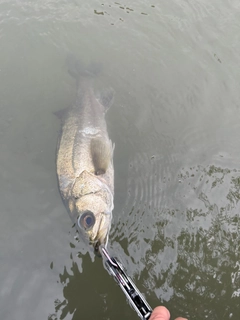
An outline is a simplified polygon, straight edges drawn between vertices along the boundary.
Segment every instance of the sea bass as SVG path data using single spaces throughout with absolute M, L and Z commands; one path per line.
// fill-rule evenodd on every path
M 75 104 L 71 108 L 55 113 L 61 118 L 62 126 L 61 134 L 58 142 L 56 163 L 59 188 L 62 198 L 72 220 L 78 231 L 89 244 L 93 245 L 95 252 L 98 252 L 99 246 L 107 244 L 112 217 L 114 189 L 114 181 L 113 154 L 114 146 L 109 138 L 105 118 L 105 114 L 112 103 L 113 99 L 113 90 L 109 89 L 97 97 L 94 93 L 92 85 L 92 76 L 87 71 L 83 72 L 78 66 L 73 70 L 69 70 L 72 75 L 77 79 L 77 95 Z

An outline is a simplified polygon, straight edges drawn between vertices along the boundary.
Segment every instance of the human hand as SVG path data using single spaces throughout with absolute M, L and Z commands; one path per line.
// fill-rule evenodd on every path
M 168 309 L 162 306 L 158 306 L 160 307 L 156 307 L 153 311 L 150 318 L 148 319 L 151 320 L 170 320 L 170 313 Z M 179 317 L 174 320 L 188 320 L 185 318 Z

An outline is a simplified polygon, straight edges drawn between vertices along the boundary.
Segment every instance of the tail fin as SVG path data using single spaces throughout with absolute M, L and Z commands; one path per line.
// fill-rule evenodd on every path
M 100 73 L 101 67 L 100 65 L 96 63 L 92 63 L 87 66 L 87 67 L 73 54 L 68 54 L 67 59 L 66 57 L 66 62 L 68 69 L 69 74 L 78 81 L 80 77 L 92 77 L 97 75 Z

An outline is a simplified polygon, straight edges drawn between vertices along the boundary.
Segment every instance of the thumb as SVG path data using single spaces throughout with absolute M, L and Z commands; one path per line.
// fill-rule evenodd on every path
M 170 313 L 167 308 L 166 308 L 162 306 L 158 307 L 156 307 L 153 311 L 149 320 L 170 320 Z

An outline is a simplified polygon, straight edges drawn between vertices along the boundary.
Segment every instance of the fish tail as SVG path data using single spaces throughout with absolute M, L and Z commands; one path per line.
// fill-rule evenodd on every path
M 101 69 L 99 64 L 95 63 L 92 63 L 87 66 L 87 67 L 73 54 L 68 54 L 67 59 L 66 57 L 66 62 L 69 74 L 74 78 L 75 78 L 78 83 L 80 79 L 80 78 L 93 77 L 99 74 Z

